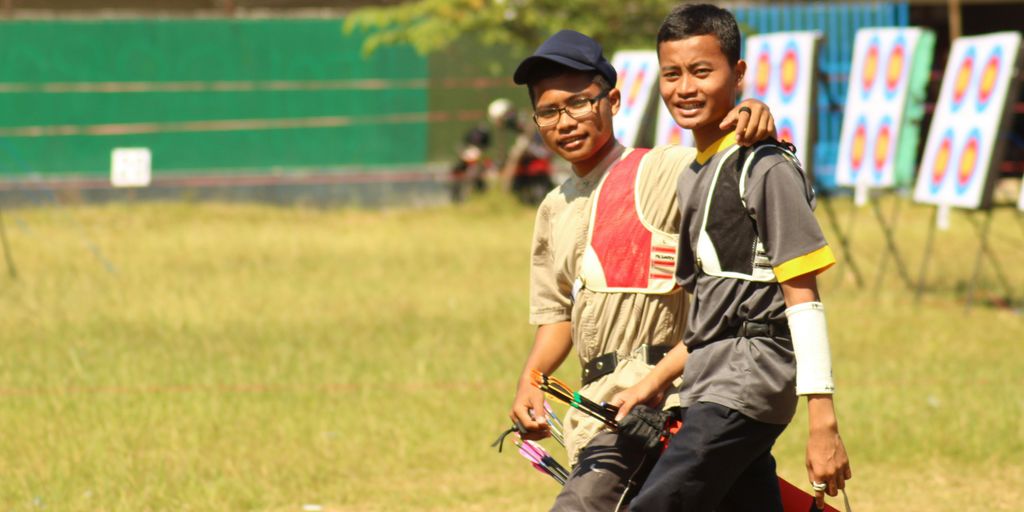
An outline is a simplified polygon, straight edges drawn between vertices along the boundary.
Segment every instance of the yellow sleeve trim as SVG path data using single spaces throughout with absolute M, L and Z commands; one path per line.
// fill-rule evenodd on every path
M 773 268 L 774 273 L 778 282 L 782 283 L 796 277 L 811 273 L 819 273 L 834 265 L 836 261 L 830 246 L 826 245 L 821 248 L 804 255 L 794 258 L 779 265 Z

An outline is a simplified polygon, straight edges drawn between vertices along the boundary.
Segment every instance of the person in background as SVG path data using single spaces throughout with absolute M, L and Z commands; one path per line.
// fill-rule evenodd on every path
M 502 180 L 521 203 L 537 207 L 549 191 L 554 188 L 552 161 L 553 153 L 546 147 L 540 134 L 531 123 L 527 125 L 522 121 L 514 107 L 508 101 L 508 106 L 496 120 L 503 129 L 514 133 L 515 137 L 506 157 L 504 165 L 500 173 Z
M 491 139 L 491 133 L 487 126 L 482 125 L 474 127 L 467 131 L 463 138 L 462 144 L 458 152 L 458 158 L 451 170 L 450 177 L 450 191 L 452 203 L 461 203 L 465 198 L 467 189 L 479 194 L 486 190 L 486 175 L 492 164 L 484 152 L 490 147 Z

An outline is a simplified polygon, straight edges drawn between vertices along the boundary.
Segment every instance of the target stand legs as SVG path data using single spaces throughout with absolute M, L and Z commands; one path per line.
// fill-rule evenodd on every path
M 914 289 L 913 284 L 894 237 L 894 232 L 899 216 L 901 199 L 896 197 L 891 220 L 887 220 L 884 215 L 877 199 L 871 201 L 873 212 L 883 233 L 886 246 L 881 258 L 875 284 L 875 289 L 880 288 L 883 282 L 890 255 L 895 262 L 899 276 L 908 289 Z
M 935 233 L 937 229 L 939 214 L 939 209 L 935 208 L 929 227 L 924 248 L 915 294 L 915 303 L 919 303 L 924 291 L 927 274 L 927 269 L 931 259 Z
M 831 197 L 826 194 L 821 194 L 822 202 L 827 217 L 832 229 L 835 233 L 842 259 L 847 264 L 840 266 L 837 277 L 840 281 L 844 275 L 847 268 L 852 272 L 855 284 L 858 288 L 862 288 L 864 281 L 861 273 L 853 257 L 853 254 L 850 248 L 850 240 L 849 235 L 852 231 L 856 211 L 856 207 L 851 207 L 847 230 L 844 231 L 831 204 Z
M 987 258 L 995 273 L 997 278 L 1004 290 L 1007 303 L 1012 305 L 1014 298 L 1013 291 L 1002 267 L 989 245 L 990 230 L 993 218 L 993 209 L 988 209 L 984 211 L 985 218 L 979 222 L 974 214 L 968 216 L 972 226 L 976 230 L 979 240 L 979 246 L 976 255 L 974 269 L 966 291 L 965 304 L 965 310 L 969 311 L 973 304 L 975 292 L 981 273 L 982 261 Z

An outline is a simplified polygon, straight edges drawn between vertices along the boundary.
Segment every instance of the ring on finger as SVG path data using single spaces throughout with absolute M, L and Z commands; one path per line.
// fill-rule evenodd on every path
M 745 106 L 741 106 L 738 111 L 738 113 L 742 113 L 745 112 L 749 114 L 752 114 L 752 110 L 749 107 Z
M 826 491 L 828 487 L 827 483 L 823 482 L 811 482 L 812 489 L 817 492 L 822 492 Z

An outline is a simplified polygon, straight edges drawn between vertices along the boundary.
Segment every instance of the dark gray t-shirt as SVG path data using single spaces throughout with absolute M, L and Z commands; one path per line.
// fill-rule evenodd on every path
M 790 339 L 765 337 L 742 338 L 735 335 L 744 320 L 784 324 L 786 307 L 779 283 L 758 281 L 758 276 L 782 281 L 811 272 L 820 272 L 835 262 L 813 213 L 814 194 L 802 171 L 776 147 L 759 150 L 754 156 L 745 179 L 741 180 L 741 168 L 752 149 L 735 147 L 729 135 L 709 150 L 715 153 L 701 165 L 700 159 L 680 175 L 678 189 L 682 226 L 677 281 L 693 295 L 684 341 L 691 352 L 683 375 L 682 406 L 697 402 L 720 403 L 758 421 L 781 424 L 790 422 L 798 400 L 795 391 L 795 360 Z M 712 271 L 706 262 L 698 262 L 698 242 L 703 230 L 705 239 L 713 244 L 718 261 Z M 712 205 L 705 209 L 710 195 Z

